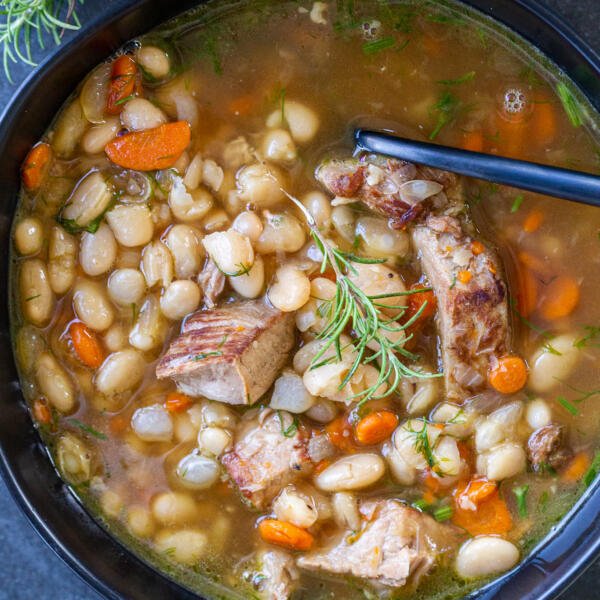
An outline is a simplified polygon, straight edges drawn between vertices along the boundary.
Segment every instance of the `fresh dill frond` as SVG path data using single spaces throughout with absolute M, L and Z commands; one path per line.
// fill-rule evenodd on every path
M 563 82 L 559 82 L 556 87 L 556 92 L 573 127 L 580 127 L 583 123 L 583 113 L 582 108 L 579 102 L 567 85 Z
M 443 128 L 447 125 L 451 123 L 457 118 L 461 103 L 459 99 L 448 91 L 445 91 L 440 97 L 438 101 L 431 109 L 431 113 L 437 116 L 437 121 L 435 126 L 429 137 L 430 140 L 434 140 Z
M 4 72 L 9 82 L 14 83 L 10 72 L 11 64 L 15 64 L 20 61 L 32 67 L 38 64 L 33 60 L 32 47 L 34 37 L 40 50 L 45 48 L 44 37 L 48 33 L 57 45 L 61 43 L 61 38 L 65 30 L 77 30 L 81 27 L 75 11 L 76 0 L 0 0 L 0 13 L 4 18 L 4 22 L 0 23 L 0 42 L 2 46 L 2 57 Z

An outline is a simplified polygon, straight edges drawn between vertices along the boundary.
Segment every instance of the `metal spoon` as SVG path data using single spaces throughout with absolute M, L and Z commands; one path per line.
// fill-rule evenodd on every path
M 357 129 L 354 135 L 357 151 L 367 151 L 446 170 L 476 178 L 503 184 L 547 195 L 600 207 L 600 177 L 592 174 L 476 152 L 402 138 L 386 133 Z

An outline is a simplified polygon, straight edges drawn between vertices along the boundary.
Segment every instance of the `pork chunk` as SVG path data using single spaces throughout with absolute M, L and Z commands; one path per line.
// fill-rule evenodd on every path
M 257 419 L 248 422 L 238 434 L 233 449 L 221 457 L 221 461 L 231 478 L 236 484 L 245 498 L 256 508 L 263 509 L 285 486 L 294 481 L 297 477 L 310 471 L 312 466 L 308 451 L 308 436 L 297 426 L 289 413 L 282 411 L 272 414 L 268 408 Z
M 258 300 L 232 303 L 221 307 L 196 312 L 184 322 L 180 336 L 174 340 L 156 368 L 156 374 L 159 379 L 171 377 L 182 392 L 191 396 L 200 396 L 231 404 L 252 404 L 266 392 L 285 363 L 294 343 L 294 318 L 292 313 L 283 313 Z
M 529 438 L 527 446 L 528 456 L 534 471 L 540 471 L 546 468 L 557 469 L 564 465 L 568 459 L 573 455 L 565 442 L 564 427 L 556 424 L 550 424 L 534 431 Z
M 314 551 L 299 558 L 297 564 L 302 568 L 367 579 L 376 584 L 394 587 L 402 587 L 410 577 L 415 582 L 430 571 L 441 556 L 445 556 L 457 546 L 460 535 L 455 527 L 437 522 L 429 516 L 394 500 L 371 500 L 361 503 L 360 512 L 366 520 L 359 532 L 345 532 L 335 537 L 328 547 Z
M 299 577 L 299 573 L 292 556 L 284 551 L 278 550 L 270 550 L 262 553 L 259 559 L 260 565 L 260 570 L 255 574 L 259 577 L 255 577 L 256 585 L 262 597 L 266 600 L 288 600 Z

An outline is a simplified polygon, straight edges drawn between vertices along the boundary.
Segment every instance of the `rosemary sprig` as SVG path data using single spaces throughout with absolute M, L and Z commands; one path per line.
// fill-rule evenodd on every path
M 61 43 L 61 38 L 65 30 L 77 30 L 81 27 L 75 11 L 76 0 L 0 0 L 0 13 L 4 18 L 4 22 L 0 24 L 0 40 L 4 72 L 9 82 L 13 83 L 10 70 L 11 63 L 21 61 L 30 66 L 37 66 L 32 57 L 32 36 L 35 34 L 39 48 L 44 49 L 44 33 L 49 34 L 57 45 Z

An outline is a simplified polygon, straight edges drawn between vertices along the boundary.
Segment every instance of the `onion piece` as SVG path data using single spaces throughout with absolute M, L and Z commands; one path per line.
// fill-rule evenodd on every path
M 428 180 L 411 180 L 401 185 L 399 189 L 400 199 L 410 205 L 415 205 L 436 194 L 443 190 L 443 186 L 437 182 Z
M 112 68 L 110 63 L 103 63 L 94 70 L 88 77 L 83 85 L 80 95 L 80 102 L 84 115 L 89 122 L 97 124 L 106 122 L 105 110 L 107 101 L 108 89 L 108 83 Z

